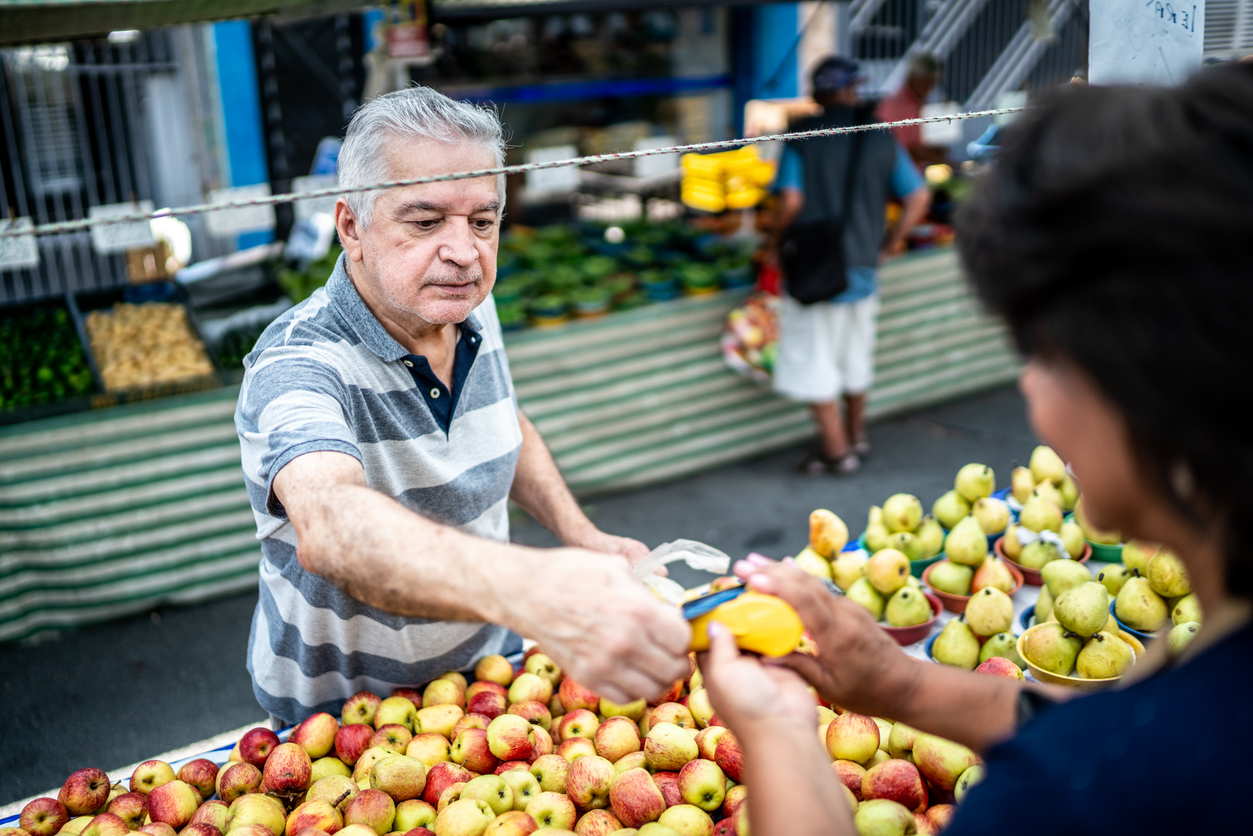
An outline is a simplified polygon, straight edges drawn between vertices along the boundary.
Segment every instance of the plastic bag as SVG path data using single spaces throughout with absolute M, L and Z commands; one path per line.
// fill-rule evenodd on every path
M 686 590 L 674 580 L 652 574 L 659 567 L 682 559 L 691 569 L 725 575 L 730 566 L 731 558 L 719 550 L 697 541 L 682 539 L 660 545 L 647 555 L 633 570 L 637 577 L 669 603 L 676 605 L 682 604 L 686 597 Z

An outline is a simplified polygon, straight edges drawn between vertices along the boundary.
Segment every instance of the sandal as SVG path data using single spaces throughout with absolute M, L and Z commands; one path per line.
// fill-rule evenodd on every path
M 868 438 L 863 436 L 855 441 L 852 446 L 853 452 L 862 459 L 868 457 L 871 451 L 871 446 Z
M 859 469 L 861 462 L 857 454 L 851 451 L 840 457 L 833 459 L 826 456 L 819 451 L 811 452 L 811 453 L 796 466 L 797 471 L 811 476 L 828 475 L 844 475 L 852 473 Z

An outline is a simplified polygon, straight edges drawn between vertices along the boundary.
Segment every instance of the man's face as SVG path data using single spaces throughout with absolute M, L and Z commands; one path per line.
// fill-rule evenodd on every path
M 464 321 L 492 290 L 495 277 L 500 208 L 495 176 L 388 189 L 378 193 L 370 226 L 363 229 L 341 199 L 336 209 L 337 225 L 361 293 L 376 312 L 401 325 L 441 325 Z M 496 166 L 492 151 L 478 144 L 406 140 L 393 140 L 383 146 L 390 179 L 407 179 Z

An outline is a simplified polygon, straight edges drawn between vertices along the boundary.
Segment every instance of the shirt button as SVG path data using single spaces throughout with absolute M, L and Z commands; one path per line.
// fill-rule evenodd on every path
M 408 360 L 404 360 L 403 364 L 410 368 L 414 367 L 412 362 Z
M 437 388 L 432 388 L 430 392 L 431 399 L 436 399 L 440 397 L 440 390 Z

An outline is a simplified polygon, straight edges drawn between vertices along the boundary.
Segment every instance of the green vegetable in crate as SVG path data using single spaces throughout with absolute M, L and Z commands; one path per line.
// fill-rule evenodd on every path
M 93 390 L 92 375 L 69 313 L 65 308 L 47 306 L 0 314 L 0 410 L 9 410 L 50 403 L 69 397 L 86 394 Z
M 582 271 L 584 276 L 593 281 L 601 279 L 615 272 L 618 268 L 618 263 L 615 259 L 605 256 L 592 256 L 582 261 Z

